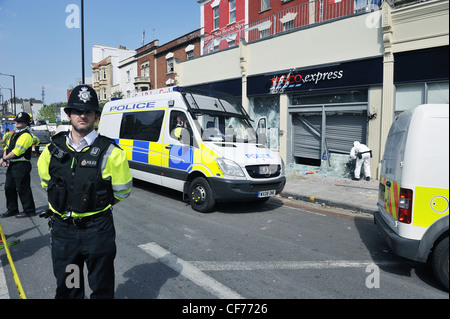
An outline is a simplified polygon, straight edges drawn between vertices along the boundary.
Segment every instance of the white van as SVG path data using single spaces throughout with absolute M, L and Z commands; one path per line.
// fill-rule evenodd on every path
M 247 113 L 232 97 L 217 93 L 192 91 L 176 87 L 170 87 L 137 93 L 136 97 L 108 102 L 103 109 L 99 126 L 99 133 L 114 139 L 120 147 L 126 151 L 133 177 L 139 179 L 180 191 L 183 195 L 183 199 L 188 199 L 193 209 L 200 212 L 210 212 L 217 201 L 251 200 L 264 201 L 282 191 L 285 185 L 284 164 L 279 156 L 258 142 L 258 137 L 251 125 Z
M 449 285 L 449 110 L 449 105 L 428 104 L 419 106 L 403 113 L 396 118 L 392 124 L 387 138 L 381 170 L 378 204 L 378 211 L 374 215 L 375 221 L 394 253 L 406 258 L 422 262 L 430 262 L 436 277 L 448 291 Z

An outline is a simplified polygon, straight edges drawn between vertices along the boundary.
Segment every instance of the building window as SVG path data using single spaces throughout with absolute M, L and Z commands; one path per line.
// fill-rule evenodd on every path
M 261 11 L 265 11 L 270 9 L 270 0 L 261 0 Z
M 106 68 L 103 68 L 102 71 L 102 79 L 106 79 Z
M 107 99 L 106 88 L 102 88 L 102 92 L 101 97 L 102 95 L 102 100 L 106 100 Z
M 167 73 L 170 74 L 174 72 L 174 59 L 173 57 L 168 59 L 167 60 Z
M 148 63 L 141 65 L 141 76 L 144 77 L 149 77 L 149 65 Z
M 230 12 L 229 23 L 231 24 L 236 22 L 236 0 L 229 0 L 229 8 Z
M 227 40 L 227 42 L 229 47 L 233 47 L 237 45 L 236 41 L 237 35 L 236 33 L 229 35 L 226 40 Z
M 165 57 L 167 64 L 167 74 L 171 74 L 174 73 L 174 54 L 173 52 L 169 52 Z
M 260 31 L 260 38 L 264 38 L 270 36 L 270 29 L 268 29 Z
M 285 23 L 283 23 L 283 31 L 286 31 L 294 29 L 294 21 L 292 20 L 293 21 L 289 21 Z
M 174 86 L 175 82 L 174 79 L 168 79 L 165 83 L 167 87 L 172 86 Z
M 283 27 L 283 31 L 286 31 L 291 30 L 295 28 L 295 20 L 298 14 L 299 13 L 288 12 L 284 17 L 280 19 L 281 24 L 282 22 Z
M 434 103 L 443 104 L 449 104 L 449 82 L 441 82 L 439 83 L 422 83 L 402 85 L 397 85 L 395 95 L 395 106 L 394 115 L 397 116 L 403 112 L 422 104 Z
M 219 29 L 219 6 L 217 6 L 213 8 L 213 17 L 214 25 L 213 29 Z
M 194 52 L 195 46 L 191 44 L 189 45 L 185 48 L 186 55 L 186 59 L 188 60 L 194 58 Z
M 427 86 L 427 103 L 434 104 L 449 104 L 449 84 L 450 83 L 447 82 L 443 83 L 429 83 Z
M 127 71 L 126 72 L 127 83 L 131 82 L 130 81 L 130 71 L 129 70 Z
M 272 22 L 268 21 L 265 22 L 261 24 L 262 25 L 258 27 L 260 34 L 260 38 L 262 38 L 267 37 L 271 35 L 272 26 Z

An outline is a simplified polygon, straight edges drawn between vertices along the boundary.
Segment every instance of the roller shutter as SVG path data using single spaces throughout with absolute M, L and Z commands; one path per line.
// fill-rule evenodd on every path
M 355 140 L 366 144 L 367 126 L 367 111 L 361 111 L 326 112 L 326 119 L 325 136 L 328 152 L 332 153 L 349 154 Z M 292 147 L 294 156 L 313 159 L 321 159 L 322 112 L 318 113 L 292 113 L 292 134 L 293 140 Z
M 356 141 L 366 144 L 367 126 L 367 111 L 361 111 L 359 112 L 326 114 L 326 139 L 329 153 L 335 153 L 348 154 L 353 146 L 353 142 Z
M 293 115 L 292 119 L 293 131 L 293 155 L 296 157 L 301 157 L 315 159 L 320 159 L 320 154 L 321 148 L 320 143 L 321 139 L 320 137 L 322 118 L 321 113 L 315 114 L 301 114 L 297 113 Z

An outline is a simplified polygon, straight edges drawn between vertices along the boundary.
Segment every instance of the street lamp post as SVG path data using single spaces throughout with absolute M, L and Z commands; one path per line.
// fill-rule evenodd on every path
M 82 67 L 82 84 L 85 84 L 85 70 L 84 51 L 84 2 L 85 1 L 81 0 L 81 41 Z
M 4 89 L 9 90 L 10 90 L 11 98 L 11 104 L 12 102 L 12 97 L 13 93 L 12 95 L 12 89 L 10 88 L 4 88 L 0 86 L 0 91 Z
M 13 87 L 14 103 L 14 114 L 16 114 L 16 101 L 15 86 L 15 76 L 13 75 L 0 73 L 0 75 L 11 76 L 13 79 Z

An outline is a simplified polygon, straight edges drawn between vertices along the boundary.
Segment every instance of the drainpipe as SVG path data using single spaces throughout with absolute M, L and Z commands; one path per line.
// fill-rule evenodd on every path
M 241 38 L 239 41 L 240 63 L 242 82 L 242 102 L 241 100 L 242 105 L 248 114 L 249 108 L 249 104 L 247 96 L 247 66 L 248 68 L 247 61 L 247 43 Z

